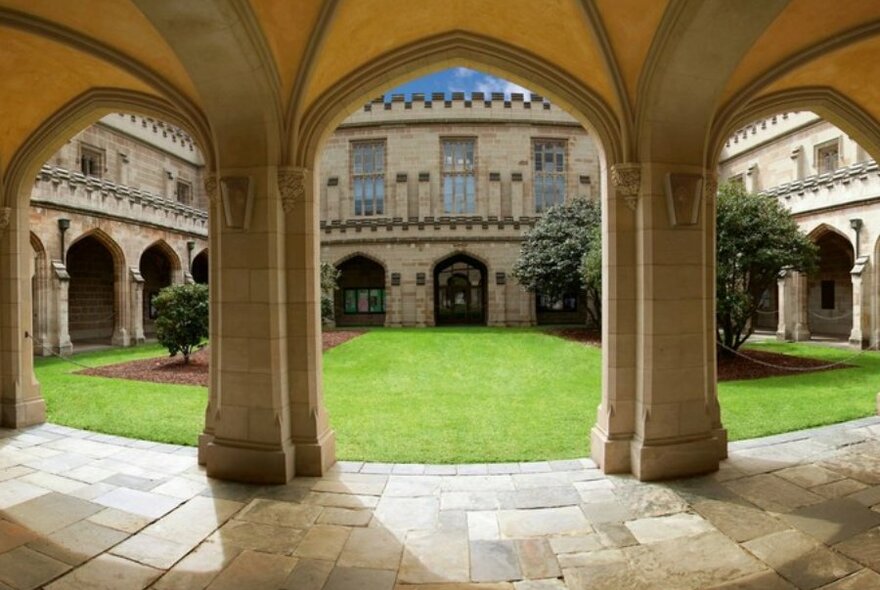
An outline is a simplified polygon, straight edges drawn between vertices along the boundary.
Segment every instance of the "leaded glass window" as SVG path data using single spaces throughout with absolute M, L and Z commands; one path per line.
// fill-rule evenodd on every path
M 352 189 L 354 201 L 354 214 L 367 216 L 384 214 L 385 188 L 385 145 L 384 141 L 351 143 L 352 165 Z
M 443 180 L 442 184 L 444 208 L 444 212 L 448 214 L 475 214 L 475 141 L 471 139 L 448 139 L 442 141 L 442 160 Z
M 536 213 L 543 213 L 552 206 L 564 203 L 566 190 L 565 153 L 565 142 L 554 140 L 534 140 L 533 145 L 534 164 L 533 183 L 533 189 Z

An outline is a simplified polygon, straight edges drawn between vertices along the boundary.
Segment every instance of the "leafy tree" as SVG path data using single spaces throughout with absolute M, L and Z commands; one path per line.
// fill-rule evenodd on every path
M 337 282 L 341 273 L 335 266 L 322 261 L 320 271 L 321 309 L 321 316 L 323 321 L 331 321 L 334 317 L 334 293 L 338 287 Z
M 578 197 L 550 208 L 527 235 L 512 271 L 517 280 L 527 289 L 556 299 L 586 289 L 588 297 L 588 313 L 592 322 L 601 322 L 601 279 L 596 283 L 596 276 L 601 277 L 601 211 L 598 203 L 584 197 Z M 584 270 L 591 270 L 591 281 L 587 281 Z M 599 265 L 597 272 L 595 266 L 597 256 Z
M 763 294 L 775 285 L 779 273 L 788 266 L 807 273 L 815 268 L 818 258 L 818 249 L 798 227 L 791 215 L 777 199 L 748 193 L 738 182 L 719 185 L 717 202 L 716 337 L 721 347 L 720 354 L 727 354 L 741 346 L 754 330 L 753 319 Z
M 156 322 L 157 336 L 160 343 L 167 348 L 171 357 L 182 352 L 185 363 L 189 363 L 191 353 L 207 339 L 209 322 L 208 286 L 203 284 L 186 284 L 184 285 L 172 285 L 161 290 L 154 300 L 158 315 Z

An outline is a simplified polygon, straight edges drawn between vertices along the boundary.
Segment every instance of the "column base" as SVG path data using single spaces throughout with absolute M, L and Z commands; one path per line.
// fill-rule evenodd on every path
M 316 443 L 295 443 L 296 454 L 295 469 L 296 476 L 306 476 L 319 477 L 324 475 L 336 462 L 336 453 L 335 432 L 329 428 Z
M 294 474 L 294 447 L 288 442 L 284 443 L 283 447 L 270 449 L 237 447 L 216 439 L 207 443 L 204 455 L 208 477 L 247 483 L 266 484 L 284 484 L 290 481 Z
M 718 457 L 720 461 L 728 458 L 728 434 L 726 428 L 718 428 L 713 431 L 713 436 L 716 438 L 718 447 Z
M 594 426 L 591 432 L 591 455 L 593 460 L 606 474 L 627 473 L 631 472 L 631 458 L 630 454 L 631 438 L 617 439 L 609 439 L 607 434 L 597 426 Z
M 682 442 L 673 441 L 661 444 L 647 444 L 642 440 L 633 440 L 631 449 L 632 473 L 642 482 L 700 475 L 717 471 L 720 459 L 719 452 L 720 442 L 713 433 L 710 437 Z
M 21 428 L 29 426 L 41 424 L 46 421 L 46 405 L 43 399 L 41 397 L 19 402 L 0 402 L 0 426 L 7 428 Z
M 214 441 L 214 433 L 204 432 L 199 435 L 198 442 L 198 465 L 206 465 L 207 461 L 207 452 L 209 444 Z
M 130 344 L 130 339 L 129 335 L 127 331 L 123 329 L 120 329 L 115 331 L 112 337 L 111 342 L 113 346 L 128 347 Z
M 806 341 L 811 340 L 811 333 L 808 329 L 800 327 L 796 327 L 794 331 L 793 340 L 797 342 Z
M 880 393 L 878 393 L 876 397 L 876 402 L 877 414 L 880 415 Z

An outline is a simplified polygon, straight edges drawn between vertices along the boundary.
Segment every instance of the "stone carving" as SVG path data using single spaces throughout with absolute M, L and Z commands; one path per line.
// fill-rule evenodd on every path
M 311 175 L 308 169 L 300 167 L 287 167 L 278 169 L 278 188 L 280 193 L 282 209 L 288 214 L 292 212 L 296 204 L 304 200 L 306 192 L 306 184 L 309 180 Z
M 5 233 L 9 226 L 11 221 L 12 213 L 12 209 L 9 207 L 0 207 L 0 234 Z
M 220 184 L 220 189 L 227 228 L 242 230 L 248 229 L 253 200 L 253 186 L 252 179 L 248 176 L 221 177 Z
M 672 227 L 695 225 L 698 221 L 699 215 L 700 198 L 703 191 L 703 179 L 701 175 L 695 174 L 669 173 L 666 177 L 665 190 L 670 223 Z
M 218 192 L 218 184 L 217 177 L 212 174 L 206 174 L 203 179 L 204 188 L 207 196 L 209 200 L 212 204 L 217 202 Z
M 641 187 L 641 168 L 640 164 L 634 163 L 619 163 L 611 166 L 611 180 L 614 187 L 623 197 L 626 204 L 631 210 L 635 211 L 637 205 L 639 192 Z
M 707 173 L 705 177 L 704 186 L 704 192 L 707 203 L 714 204 L 716 199 L 717 194 L 718 182 L 717 175 L 713 173 Z

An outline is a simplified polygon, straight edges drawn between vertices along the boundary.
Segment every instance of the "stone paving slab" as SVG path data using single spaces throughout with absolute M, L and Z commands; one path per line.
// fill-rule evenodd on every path
M 605 476 L 589 459 L 497 464 L 441 465 L 340 462 L 324 478 L 299 478 L 284 486 L 255 486 L 210 480 L 196 463 L 191 449 L 114 437 L 50 425 L 19 431 L 0 429 L 0 588 L 196 589 L 259 588 L 307 590 L 628 590 L 855 590 L 880 589 L 880 449 L 880 418 L 731 445 L 731 456 L 714 475 L 646 485 L 628 476 Z

